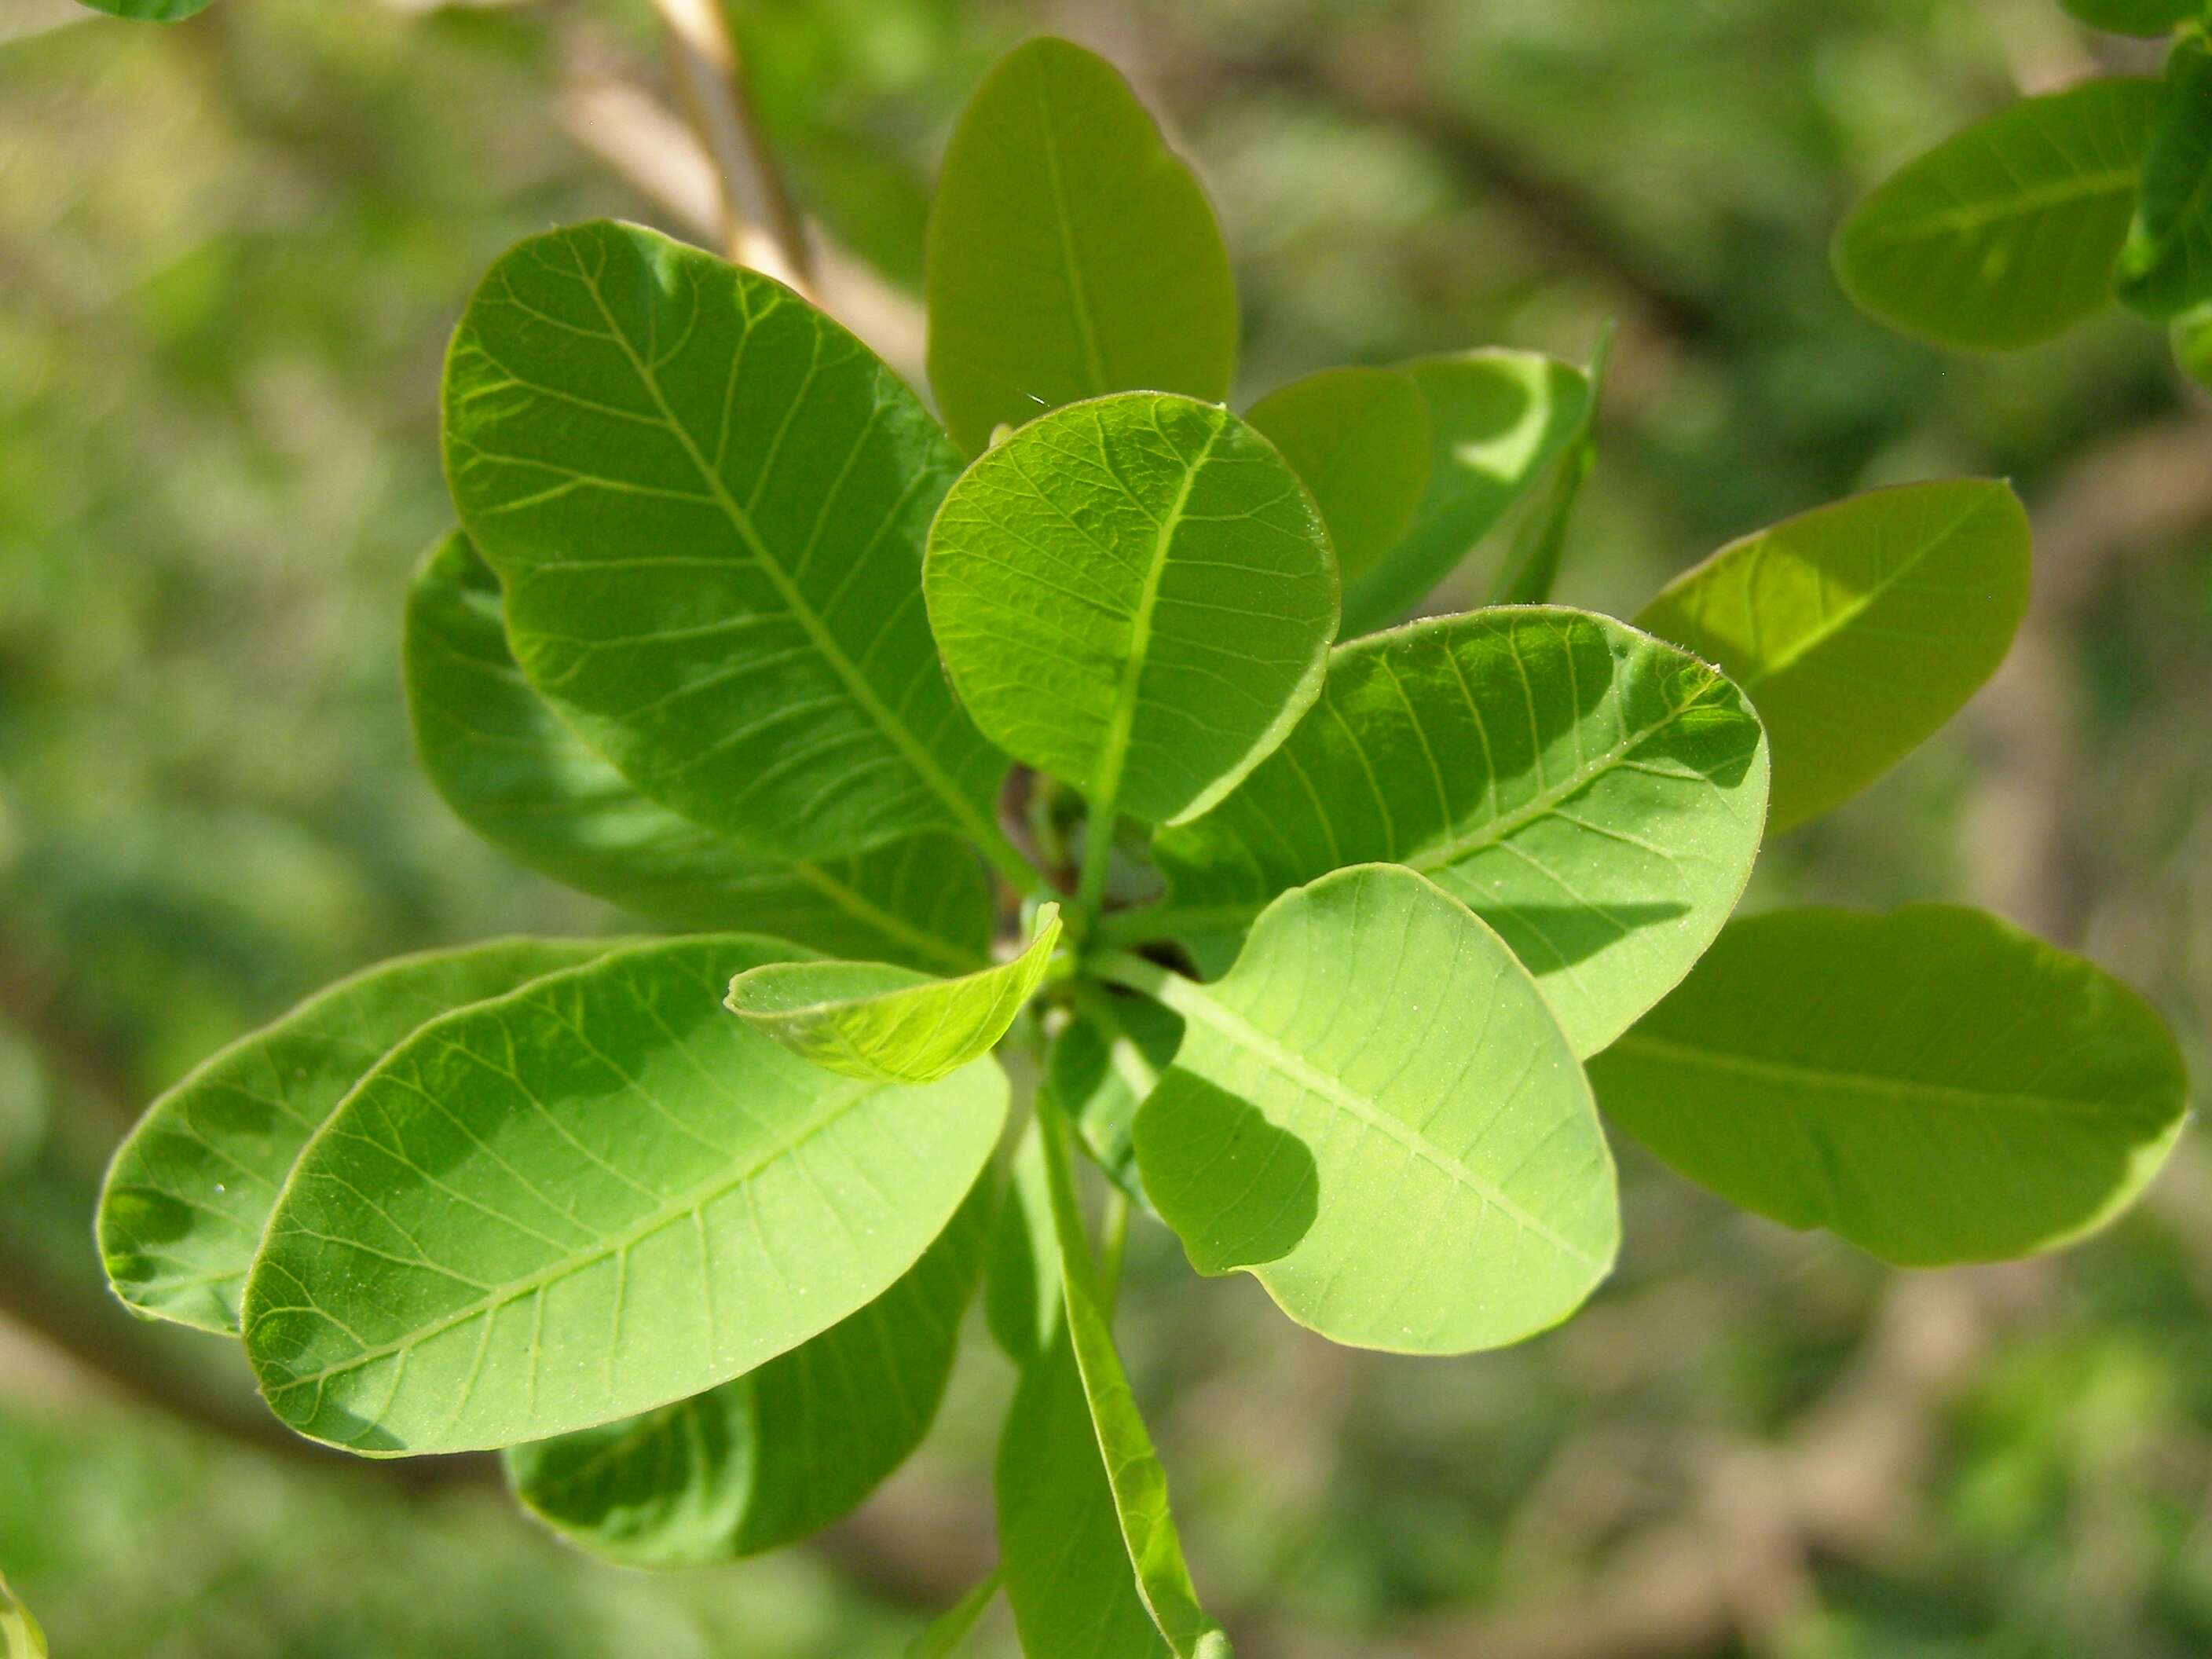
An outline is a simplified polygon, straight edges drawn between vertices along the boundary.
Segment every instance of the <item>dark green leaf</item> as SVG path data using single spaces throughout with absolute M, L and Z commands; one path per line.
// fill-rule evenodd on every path
M 2115 290 L 2124 303 L 2140 313 L 2162 322 L 2212 299 L 2212 46 L 2197 35 L 2179 41 L 2169 59 L 2166 72 L 2166 99 L 2144 155 L 2136 212 L 2115 273 Z
M 1041 1086 L 1076 1128 L 1081 1144 L 1104 1172 L 1133 1203 L 1149 1211 L 1135 1160 L 1132 1131 L 1138 1109 L 1174 1056 L 1183 1032 L 1180 1018 L 1145 997 L 1090 994 L 1086 986 L 1077 1014 L 1053 1040 Z
M 950 142 L 927 229 L 928 375 L 953 438 L 972 455 L 985 450 L 993 433 L 1080 398 L 1131 389 L 1170 392 L 1219 403 L 1229 392 L 1237 345 L 1237 305 L 1225 247 L 1204 192 L 1114 67 L 1066 40 L 1041 37 L 1010 52 L 974 95 Z
M 2171 345 L 2179 368 L 2199 386 L 2212 390 L 2212 303 L 2188 312 L 2174 319 L 2170 331 Z
M 984 1297 L 987 1324 L 1000 1348 L 1018 1365 L 1027 1366 L 1050 1346 L 1060 1323 L 1060 1276 L 1042 1148 L 1033 1126 L 1025 1132 L 1011 1163 L 1006 1200 L 1000 1206 L 987 1273 Z
M 1376 368 L 1348 368 L 1321 371 L 1289 384 L 1254 404 L 1246 418 L 1274 444 L 1311 493 L 1327 525 L 1343 582 L 1348 587 L 1378 563 L 1407 531 L 1425 493 L 1431 466 L 1429 416 L 1420 388 L 1408 374 Z
M 2094 27 L 2117 33 L 2145 36 L 2160 35 L 2203 14 L 2205 0 L 2060 0 L 2065 9 L 2081 21 Z
M 120 18 L 167 23 L 182 21 L 203 11 L 212 0 L 79 0 L 91 9 Z

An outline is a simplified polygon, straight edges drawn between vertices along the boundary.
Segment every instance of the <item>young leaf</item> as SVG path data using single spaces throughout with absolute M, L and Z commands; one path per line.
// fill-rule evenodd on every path
M 905 1650 L 904 1659 L 952 1659 L 970 1636 L 1000 1593 L 1002 1581 L 1001 1571 L 995 1568 L 918 1635 Z
M 2212 45 L 2196 34 L 2177 43 L 2166 70 L 2166 99 L 2145 152 L 2136 210 L 2115 273 L 2115 292 L 2131 309 L 2156 320 L 2166 321 L 2212 298 Z
M 1341 579 L 1348 587 L 1370 569 L 1402 538 L 1425 494 L 1431 467 L 1429 417 L 1421 389 L 1407 374 L 1369 368 L 1344 368 L 1317 372 L 1280 388 L 1252 406 L 1246 419 L 1274 445 L 1305 484 L 1319 507 L 1335 552 Z
M 1165 907 L 1109 918 L 1109 938 L 1182 938 L 1208 968 L 1232 955 L 1239 933 L 1274 896 L 1349 863 L 1402 863 L 1429 876 L 1497 930 L 1534 975 L 1577 1054 L 1595 1053 L 1673 988 L 1720 928 L 1744 888 L 1759 842 L 1767 785 L 1766 742 L 1746 697 L 1706 664 L 1613 619 L 1562 608 L 1513 608 L 1432 619 L 1338 647 L 1321 702 L 1275 754 L 1211 814 L 1159 836 L 1157 852 L 1171 888 Z
M 2144 36 L 2157 36 L 2203 15 L 2205 0 L 2060 0 L 2065 10 L 2091 27 L 2115 33 Z
M 794 1348 L 883 1293 L 942 1231 L 992 1152 L 1006 1109 L 1006 1079 L 989 1060 L 923 1087 L 869 1085 L 822 1071 L 726 1014 L 719 998 L 732 975 L 792 953 L 778 941 L 732 936 L 657 942 L 618 952 L 427 1024 L 371 1071 L 303 1152 L 276 1207 L 246 1288 L 243 1321 L 247 1350 L 271 1408 L 301 1434 L 363 1453 L 422 1453 L 500 1447 L 605 1423 L 702 1392 Z
M 1589 387 L 1580 422 L 1565 452 L 1553 465 L 1553 474 L 1539 507 L 1519 530 L 1492 592 L 1492 605 L 1540 605 L 1549 601 L 1557 583 L 1567 535 L 1580 494 L 1596 461 L 1595 422 L 1610 355 L 1611 327 L 1609 324 L 1594 352 L 1586 374 Z
M 850 853 L 926 828 L 956 829 L 1017 866 L 990 811 L 1002 763 L 953 704 L 919 601 L 920 554 L 928 520 L 958 466 L 957 456 L 915 397 L 850 333 L 774 282 L 638 228 L 598 222 L 525 240 L 495 264 L 469 306 L 451 346 L 444 391 L 447 473 L 465 528 L 504 585 L 509 637 L 524 673 L 569 724 L 649 797 L 751 848 L 803 858 Z
M 541 975 L 591 961 L 627 941 L 511 939 L 397 958 L 337 982 L 272 1023 L 223 1048 L 153 1103 L 116 1153 L 107 1173 L 95 1223 L 106 1269 L 115 1294 L 134 1312 L 219 1334 L 236 1334 L 246 1275 L 279 1189 L 303 1146 L 362 1075 L 419 1026 L 454 1009 L 505 994 Z
M 745 927 L 824 951 L 958 973 L 984 963 L 995 918 L 988 881 L 973 854 L 949 835 L 919 836 L 824 864 L 764 859 L 649 800 L 561 720 L 520 674 L 507 645 L 499 583 L 462 532 L 440 544 L 410 586 L 403 656 L 417 753 L 437 790 L 465 823 L 525 863 L 585 891 L 689 928 Z
M 1146 1189 L 1202 1274 L 1249 1270 L 1291 1317 L 1337 1342 L 1403 1352 L 1455 1353 L 1512 1343 L 1565 1318 L 1609 1270 L 1619 1238 L 1613 1166 L 1580 1066 L 1537 985 L 1502 940 L 1457 901 L 1412 870 L 1371 864 L 1340 871 L 1281 896 L 1261 915 L 1233 970 L 1203 986 L 1133 957 L 1107 957 L 1100 971 L 1162 1000 L 1187 1022 L 1182 1050 L 1136 1120 L 1136 1147 Z
M 2171 1035 L 2143 1000 L 2101 970 L 1978 911 L 1928 904 L 1877 916 L 1820 909 L 1784 911 L 1734 922 L 1681 988 L 1591 1066 L 1606 1114 L 1679 1170 L 1738 1204 L 1796 1228 L 1825 1227 L 1884 1259 L 1910 1267 L 2006 1258 L 2069 1242 L 2111 1217 L 2148 1182 L 2184 1123 L 2187 1083 Z
M 1086 985 L 1077 1014 L 1053 1039 L 1041 1088 L 1074 1126 L 1080 1143 L 1110 1180 L 1139 1207 L 1150 1211 L 1136 1165 L 1133 1133 L 1136 1113 L 1175 1054 L 1183 1031 L 1180 1018 L 1146 997 L 1093 995 Z
M 1893 766 L 1953 716 L 2002 661 L 2027 607 L 2032 538 L 2025 511 L 2006 483 L 1969 479 L 1918 483 L 1870 492 L 1813 511 L 1729 544 L 1672 582 L 1636 617 L 1637 624 L 1719 664 L 1753 700 L 1775 747 L 1770 829 L 1783 831 L 1840 803 Z
M 817 1065 L 847 1075 L 879 1081 L 931 1083 L 988 1054 L 1041 984 L 1062 930 L 1056 903 L 1040 907 L 1031 944 L 1013 960 L 952 980 L 935 979 L 888 964 L 848 962 L 780 963 L 755 967 L 738 975 L 728 988 L 726 1006 L 753 1028 Z
M 1844 222 L 1835 240 L 1832 259 L 1840 282 L 1856 304 L 1885 324 L 1941 345 L 1990 351 L 2021 348 L 2053 337 L 2109 301 L 2111 266 L 2127 233 L 2141 165 L 2162 97 L 2157 82 L 2136 79 L 2106 79 L 2021 101 L 1967 129 L 1908 165 L 1872 191 Z
M 808 1537 L 851 1510 L 914 1451 L 933 1421 L 954 1363 L 961 1318 L 980 1271 L 993 1208 L 988 1176 L 964 1201 L 946 1231 L 896 1284 L 856 1313 L 754 1370 L 706 1393 L 635 1418 L 509 1449 L 504 1459 L 509 1481 L 522 1503 L 566 1538 L 623 1565 L 661 1568 L 701 1565 L 764 1553 Z
M 1227 410 L 1183 398 L 1141 393 L 1088 400 L 1035 422 L 991 449 L 958 480 L 931 529 L 925 580 L 930 620 L 959 696 L 982 729 L 1012 755 L 1081 790 L 1100 824 L 1120 813 L 1157 823 L 1202 811 L 1267 753 L 1315 698 L 1335 625 L 1338 586 L 1327 536 L 1311 498 L 1270 443 Z
M 1589 382 L 1581 370 L 1540 354 L 1492 349 L 1419 359 L 1403 367 L 1422 392 L 1429 417 L 1431 457 L 1427 488 L 1411 528 L 1395 548 L 1363 574 L 1346 579 L 1341 633 L 1348 638 L 1390 626 L 1403 619 L 1462 561 L 1575 438 L 1589 401 Z
M 1066 403 L 1115 392 L 1147 388 L 1219 403 L 1230 390 L 1237 343 L 1237 305 L 1226 249 L 1206 195 L 1116 70 L 1100 58 L 1065 40 L 1041 37 L 1016 48 L 989 75 L 964 112 L 948 147 L 927 228 L 926 260 L 928 377 L 953 438 L 972 455 L 984 451 L 999 425 L 1014 427 Z

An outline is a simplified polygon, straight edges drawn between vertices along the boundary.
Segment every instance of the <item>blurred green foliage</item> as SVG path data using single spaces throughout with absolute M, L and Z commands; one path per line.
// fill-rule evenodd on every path
M 18 0 L 0 15 L 0 1565 L 65 1655 L 884 1655 L 992 1559 L 984 1474 L 1009 1375 L 978 1346 L 923 1456 L 826 1550 L 706 1574 L 641 1577 L 568 1555 L 468 1480 L 418 1491 L 381 1466 L 327 1465 L 263 1444 L 240 1372 L 205 1346 L 131 1325 L 100 1294 L 88 1224 L 100 1164 L 131 1112 L 218 1043 L 340 973 L 400 950 L 511 930 L 612 927 L 614 915 L 516 871 L 450 820 L 410 760 L 396 651 L 405 574 L 447 519 L 434 435 L 440 352 L 475 276 L 519 235 L 591 212 L 662 218 L 563 129 L 564 83 L 584 71 L 659 83 L 648 7 L 623 0 L 448 9 L 362 0 L 234 0 L 176 29 L 141 29 Z M 1624 611 L 1723 539 L 1866 485 L 1944 472 L 2010 476 L 2038 517 L 2043 599 L 2014 672 L 1891 779 L 1770 852 L 1753 895 L 1873 904 L 1966 893 L 2081 946 L 2161 1002 L 2204 1074 L 2212 976 L 2212 425 L 2152 332 L 2111 318 L 2026 356 L 1967 361 L 1922 349 L 1856 315 L 1827 273 L 1826 240 L 1850 200 L 1901 160 L 2012 98 L 2155 50 L 2083 30 L 2049 0 L 731 0 L 761 118 L 809 212 L 892 286 L 916 285 L 925 191 L 951 113 L 1000 49 L 1048 24 L 1127 65 L 1216 195 L 1247 297 L 1244 401 L 1304 371 L 1492 342 L 1585 356 L 1607 318 L 1620 319 L 1597 466 L 1567 550 L 1563 598 Z M 1902 1280 L 1842 1248 L 1731 1214 L 1628 1154 L 1632 1248 L 1617 1279 L 1576 1323 L 1519 1351 L 1447 1363 L 1350 1356 L 1296 1333 L 1242 1282 L 1192 1286 L 1158 1229 L 1136 1236 L 1127 1342 L 1209 1595 L 1250 1654 L 1682 1654 L 1797 1659 L 2179 1659 L 2212 1650 L 2212 1162 L 2192 1135 L 2143 1211 L 2056 1263 Z M 1674 1579 L 1717 1574 L 1734 1587 L 1718 1626 L 1646 1616 L 1605 1647 L 1596 1623 L 1672 1527 L 1695 1540 Z M 1802 1455 L 1848 1411 L 1842 1473 Z M 1771 1487 L 1820 1480 L 1811 1521 Z M 1008 1651 L 1001 1615 L 975 1650 Z

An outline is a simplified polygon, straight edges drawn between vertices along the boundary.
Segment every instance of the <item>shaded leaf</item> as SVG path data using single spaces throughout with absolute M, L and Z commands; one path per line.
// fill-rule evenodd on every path
M 1011 754 L 1081 790 L 1101 823 L 1120 812 L 1154 823 L 1204 810 L 1268 751 L 1314 699 L 1335 623 L 1338 585 L 1326 535 L 1311 499 L 1270 443 L 1225 410 L 1177 397 L 1139 393 L 1090 400 L 1034 422 L 989 451 L 954 486 L 931 532 L 925 580 L 930 619 L 957 693 L 981 727 Z
M 1942 345 L 1982 350 L 2010 350 L 2050 339 L 2108 303 L 2112 264 L 2125 237 L 2135 200 L 2137 174 L 2162 98 L 2157 82 L 2108 78 L 2020 102 L 1968 128 L 1902 168 L 1869 195 L 1844 222 L 1834 242 L 1833 262 L 1841 283 L 1858 306 L 1890 326 Z
M 2135 215 L 2119 256 L 2113 286 L 2121 301 L 2140 313 L 2162 322 L 2212 298 L 2212 47 L 2199 35 L 2177 43 L 2166 70 L 2166 97 L 2144 155 Z
M 1053 1231 L 1042 1150 L 1033 1123 L 1026 1129 L 1011 1162 L 1006 1199 L 999 1207 L 987 1272 L 984 1297 L 987 1325 L 1000 1349 L 1018 1364 L 1026 1366 L 1049 1348 L 1060 1322 L 1060 1293 L 1057 1250 Z
M 1133 1132 L 1136 1113 L 1174 1056 L 1182 1037 L 1182 1022 L 1170 1011 L 1145 997 L 1091 994 L 1085 986 L 1077 1013 L 1053 1039 L 1041 1087 L 1075 1127 L 1079 1143 L 1112 1182 L 1139 1207 L 1150 1211 L 1135 1162 Z
M 1376 565 L 1403 537 L 1425 495 L 1431 466 L 1429 416 L 1420 388 L 1408 374 L 1370 367 L 1322 370 L 1285 386 L 1253 405 L 1246 418 L 1273 444 L 1312 494 L 1328 529 L 1343 582 L 1348 586 Z
M 1004 848 L 990 805 L 1003 765 L 951 700 L 918 596 L 927 522 L 957 469 L 958 458 L 917 398 L 853 335 L 774 282 L 637 227 L 595 222 L 525 240 L 494 265 L 465 313 L 449 355 L 444 393 L 447 469 L 464 526 L 504 586 L 509 637 L 524 674 L 573 728 L 643 792 L 693 821 L 769 853 L 827 858 L 933 827 L 959 830 L 994 853 Z
M 1515 1342 L 1565 1318 L 1609 1271 L 1619 1238 L 1613 1166 L 1581 1068 L 1536 984 L 1496 933 L 1425 877 L 1392 865 L 1346 868 L 1283 896 L 1262 913 L 1232 971 L 1205 986 L 1134 957 L 1106 957 L 1100 971 L 1156 997 L 1184 1017 L 1187 1032 L 1175 1063 L 1138 1116 L 1135 1144 L 1146 1190 L 1200 1273 L 1250 1271 L 1291 1317 L 1338 1342 L 1404 1352 L 1456 1353 Z
M 1171 890 L 1165 907 L 1108 918 L 1109 937 L 1187 939 L 1206 967 L 1224 965 L 1243 928 L 1276 895 L 1350 863 L 1395 862 L 1424 872 L 1496 928 L 1534 974 L 1578 1054 L 1594 1053 L 1672 988 L 1723 925 L 1747 882 L 1759 842 L 1767 784 L 1766 743 L 1745 696 L 1705 663 L 1613 619 L 1563 608 L 1511 607 L 1425 621 L 1338 647 L 1321 701 L 1276 754 L 1209 815 L 1160 835 L 1156 848 Z
M 988 1177 L 969 1196 L 945 1231 L 890 1288 L 848 1318 L 756 1370 L 698 1396 L 628 1419 L 510 1449 L 504 1457 L 508 1480 L 525 1505 L 573 1542 L 622 1565 L 660 1568 L 700 1565 L 768 1552 L 807 1537 L 850 1511 L 915 1450 L 933 1420 L 955 1359 L 961 1318 L 981 1269 L 993 1209 Z
M 1206 197 L 1117 71 L 1102 58 L 1065 40 L 1040 37 L 1009 52 L 973 96 L 949 142 L 926 240 L 929 380 L 953 438 L 972 455 L 984 451 L 999 425 L 1016 426 L 1066 403 L 1110 392 L 1139 389 L 1182 393 L 1218 404 L 1229 392 L 1237 346 L 1237 304 L 1225 246 Z
M 1780 832 L 1841 802 L 1888 769 L 1946 722 L 2001 663 L 2027 606 L 2032 540 L 2026 513 L 2007 483 L 1968 478 L 1908 485 L 1866 493 L 1801 515 L 1727 545 L 1668 585 L 1636 618 L 1638 624 L 1718 663 L 1754 702 L 1775 749 L 1769 828 Z
M 410 586 L 404 653 L 416 751 L 438 792 L 466 823 L 523 862 L 585 891 L 688 928 L 745 927 L 824 951 L 956 972 L 985 963 L 995 918 L 988 880 L 973 853 L 948 835 L 916 836 L 826 864 L 766 859 L 647 799 L 562 721 L 526 681 L 508 649 L 497 579 L 458 532 L 441 544 Z
M 1929 904 L 1877 916 L 1814 908 L 1779 912 L 1734 922 L 1682 987 L 1591 1066 L 1607 1115 L 1680 1171 L 1741 1206 L 1796 1227 L 1826 1227 L 1884 1259 L 1913 1266 L 2006 1258 L 2063 1243 L 2106 1220 L 2143 1188 L 2171 1148 L 2184 1120 L 2187 1083 L 2172 1039 L 2149 1005 L 2112 977 L 1981 912 Z
M 2199 386 L 2212 390 L 2212 303 L 2189 311 L 2173 320 L 2170 331 L 2170 343 L 2179 368 Z
M 1381 561 L 1345 586 L 1341 634 L 1348 638 L 1393 625 L 1404 618 L 1456 567 L 1574 439 L 1589 402 L 1589 385 L 1581 370 L 1542 355 L 1498 348 L 1419 359 L 1402 367 L 1422 392 L 1429 417 L 1431 452 L 1428 486 L 1410 531 Z
M 704 1391 L 799 1346 L 888 1290 L 943 1231 L 990 1156 L 1006 1109 L 1006 1079 L 988 1060 L 924 1087 L 871 1085 L 822 1071 L 727 1015 L 719 1000 L 734 973 L 793 954 L 782 943 L 732 935 L 641 945 L 431 1023 L 377 1065 L 302 1154 L 276 1206 L 246 1291 L 246 1346 L 272 1409 L 301 1433 L 362 1452 L 416 1453 L 500 1447 L 605 1423 Z
M 1057 904 L 1047 903 L 1038 909 L 1032 943 L 1013 960 L 955 979 L 943 981 L 883 963 L 842 962 L 780 963 L 755 967 L 738 975 L 728 988 L 726 1006 L 753 1028 L 817 1065 L 847 1075 L 875 1080 L 924 1083 L 936 1080 L 990 1053 L 1042 982 L 1062 931 Z
M 337 982 L 272 1023 L 226 1046 L 152 1104 L 116 1153 L 107 1173 L 96 1221 L 100 1249 L 113 1291 L 132 1311 L 220 1334 L 235 1334 L 246 1274 L 277 1194 L 302 1148 L 356 1083 L 416 1029 L 454 1009 L 503 994 L 535 978 L 595 959 L 628 941 L 511 939 L 397 958 Z
M 2111 32 L 2146 36 L 2158 35 L 2201 15 L 2203 7 L 2203 0 L 2060 0 L 2065 9 L 2086 24 Z
M 1548 602 L 1557 584 L 1567 535 L 1582 489 L 1596 461 L 1595 422 L 1609 359 L 1612 330 L 1608 323 L 1585 372 L 1588 386 L 1580 422 L 1564 453 L 1553 465 L 1552 475 L 1534 512 L 1521 525 L 1492 591 L 1492 605 L 1538 605 Z

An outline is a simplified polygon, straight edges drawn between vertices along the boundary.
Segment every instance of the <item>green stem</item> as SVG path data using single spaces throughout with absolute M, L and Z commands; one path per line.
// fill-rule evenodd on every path
M 1264 906 L 1255 902 L 1232 902 L 1207 906 L 1183 906 L 1159 903 L 1116 912 L 1100 920 L 1096 937 L 1101 943 L 1124 947 L 1170 939 L 1186 933 L 1240 929 L 1249 925 Z
M 1103 953 L 1091 959 L 1090 965 L 1093 973 L 1102 979 L 1146 994 L 1172 1008 L 1181 1006 L 1182 990 L 1189 981 L 1164 966 L 1127 952 L 1115 951 Z
M 1114 821 L 1111 815 L 1101 816 L 1094 813 L 1086 826 L 1081 872 L 1075 904 L 1087 918 L 1097 918 L 1102 904 L 1109 869 L 1114 837 Z

